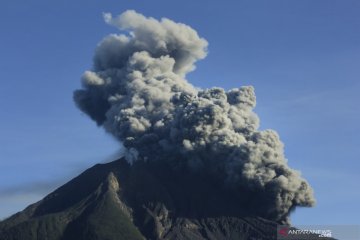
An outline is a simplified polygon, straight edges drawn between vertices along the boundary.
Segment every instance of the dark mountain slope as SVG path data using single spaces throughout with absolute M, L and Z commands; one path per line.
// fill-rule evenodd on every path
M 7 240 L 89 240 L 176 239 L 276 239 L 276 223 L 253 215 L 254 211 L 244 208 L 242 203 L 246 203 L 246 194 L 234 196 L 214 179 L 208 178 L 206 174 L 178 172 L 171 171 L 163 164 L 154 164 L 140 163 L 130 166 L 125 160 L 121 159 L 110 163 L 97 165 L 87 170 L 40 201 L 0 223 L 0 240 Z
M 79 176 L 50 194 L 39 202 L 28 207 L 22 212 L 18 213 L 4 221 L 0 223 L 0 239 L 50 239 L 64 239 L 68 240 L 73 239 L 143 239 L 142 235 L 132 223 L 130 216 L 125 207 L 120 201 L 117 194 L 118 190 L 118 183 L 112 171 L 120 162 L 115 162 L 107 165 L 97 165 L 84 172 Z

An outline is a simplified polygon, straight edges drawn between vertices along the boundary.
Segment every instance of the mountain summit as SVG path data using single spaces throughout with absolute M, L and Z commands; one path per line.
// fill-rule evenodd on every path
M 180 171 L 172 171 L 173 167 L 151 162 L 137 162 L 131 165 L 123 158 L 116 161 L 104 164 L 97 164 L 53 192 L 40 201 L 27 207 L 24 211 L 18 213 L 0 223 L 0 240 L 95 240 L 176 239 L 181 240 L 220 239 L 276 239 L 277 223 L 257 216 L 255 211 L 246 202 L 246 194 L 234 196 L 229 189 L 219 184 L 216 180 L 198 172 Z
M 43 239 L 52 240 L 98 240 L 165 239 L 248 239 L 252 237 L 258 239 L 276 239 L 276 223 L 259 217 L 249 215 L 234 199 L 230 198 L 226 190 L 198 174 L 189 174 L 179 177 L 181 173 L 176 173 L 160 169 L 153 164 L 141 163 L 129 164 L 123 159 L 109 163 L 95 165 L 53 192 L 40 201 L 30 206 L 0 223 L 0 240 L 39 240 Z

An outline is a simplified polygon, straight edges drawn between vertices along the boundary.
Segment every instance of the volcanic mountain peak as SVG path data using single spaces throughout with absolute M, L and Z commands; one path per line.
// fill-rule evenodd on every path
M 200 203 L 193 200 L 205 200 L 204 206 L 208 205 L 212 197 L 203 195 L 204 188 L 199 190 L 198 195 L 194 192 L 190 195 L 183 195 L 182 199 L 177 196 L 186 190 L 187 181 L 182 185 L 175 186 L 176 179 L 163 184 L 156 174 L 142 164 L 130 165 L 122 159 L 111 163 L 96 165 L 53 192 L 37 203 L 31 205 L 22 212 L 18 213 L 4 221 L 0 225 L 0 239 L 52 239 L 56 240 L 83 239 L 206 239 L 227 239 L 234 235 L 237 239 L 244 234 L 243 230 L 264 236 L 273 235 L 274 223 L 258 218 L 243 219 L 230 216 L 204 216 L 205 209 L 198 209 L 203 217 L 194 217 L 199 214 L 191 209 Z M 249 224 L 255 221 L 267 227 L 265 233 L 258 230 L 257 224 Z M 208 213 L 218 212 L 213 209 Z M 219 209 L 223 207 L 216 204 Z
M 124 158 L 110 163 L 95 165 L 53 192 L 40 201 L 0 223 L 0 240 L 39 240 L 43 239 L 52 240 L 80 240 L 160 239 L 252 239 L 276 239 L 276 231 L 277 223 L 254 215 L 238 203 L 237 196 L 231 197 L 229 191 L 211 179 L 207 179 L 200 174 L 195 173 L 180 176 L 181 172 L 170 172 L 165 169 L 159 169 L 157 165 L 141 162 L 130 165 Z

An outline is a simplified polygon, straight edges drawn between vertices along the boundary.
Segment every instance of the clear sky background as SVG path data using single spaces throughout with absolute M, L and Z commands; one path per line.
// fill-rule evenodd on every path
M 80 77 L 85 70 L 91 68 L 93 53 L 97 43 L 106 35 L 118 31 L 104 23 L 101 13 L 108 12 L 116 15 L 128 9 L 133 9 L 145 15 L 157 18 L 166 17 L 190 25 L 209 42 L 209 56 L 197 64 L 197 69 L 187 77 L 190 82 L 202 88 L 217 86 L 227 89 L 244 85 L 254 85 L 258 103 L 256 109 L 261 121 L 261 129 L 276 129 L 285 145 L 285 152 L 291 167 L 300 170 L 314 188 L 318 204 L 312 209 L 299 208 L 292 216 L 293 224 L 360 224 L 360 156 L 360 1 L 356 0 L 242 0 L 202 1 L 188 0 L 176 1 L 54 0 L 1 0 L 0 8 L 0 219 L 21 210 L 29 204 L 39 200 L 53 190 L 95 163 L 113 160 L 120 150 L 119 144 L 76 108 L 72 100 L 72 91 L 80 87 Z

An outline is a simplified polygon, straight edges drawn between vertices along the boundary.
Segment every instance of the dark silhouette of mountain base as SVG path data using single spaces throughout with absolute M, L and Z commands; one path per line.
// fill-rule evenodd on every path
M 30 206 L 0 223 L 0 240 L 101 240 L 174 239 L 183 240 L 212 239 L 216 240 L 227 239 L 251 239 L 256 240 L 276 239 L 277 223 L 257 216 L 257 211 L 248 208 L 246 194 L 234 196 L 217 181 L 203 174 L 186 171 L 173 171 L 164 164 L 148 163 L 137 163 L 130 165 L 123 159 L 105 164 L 98 164 L 87 170 L 40 201 Z

